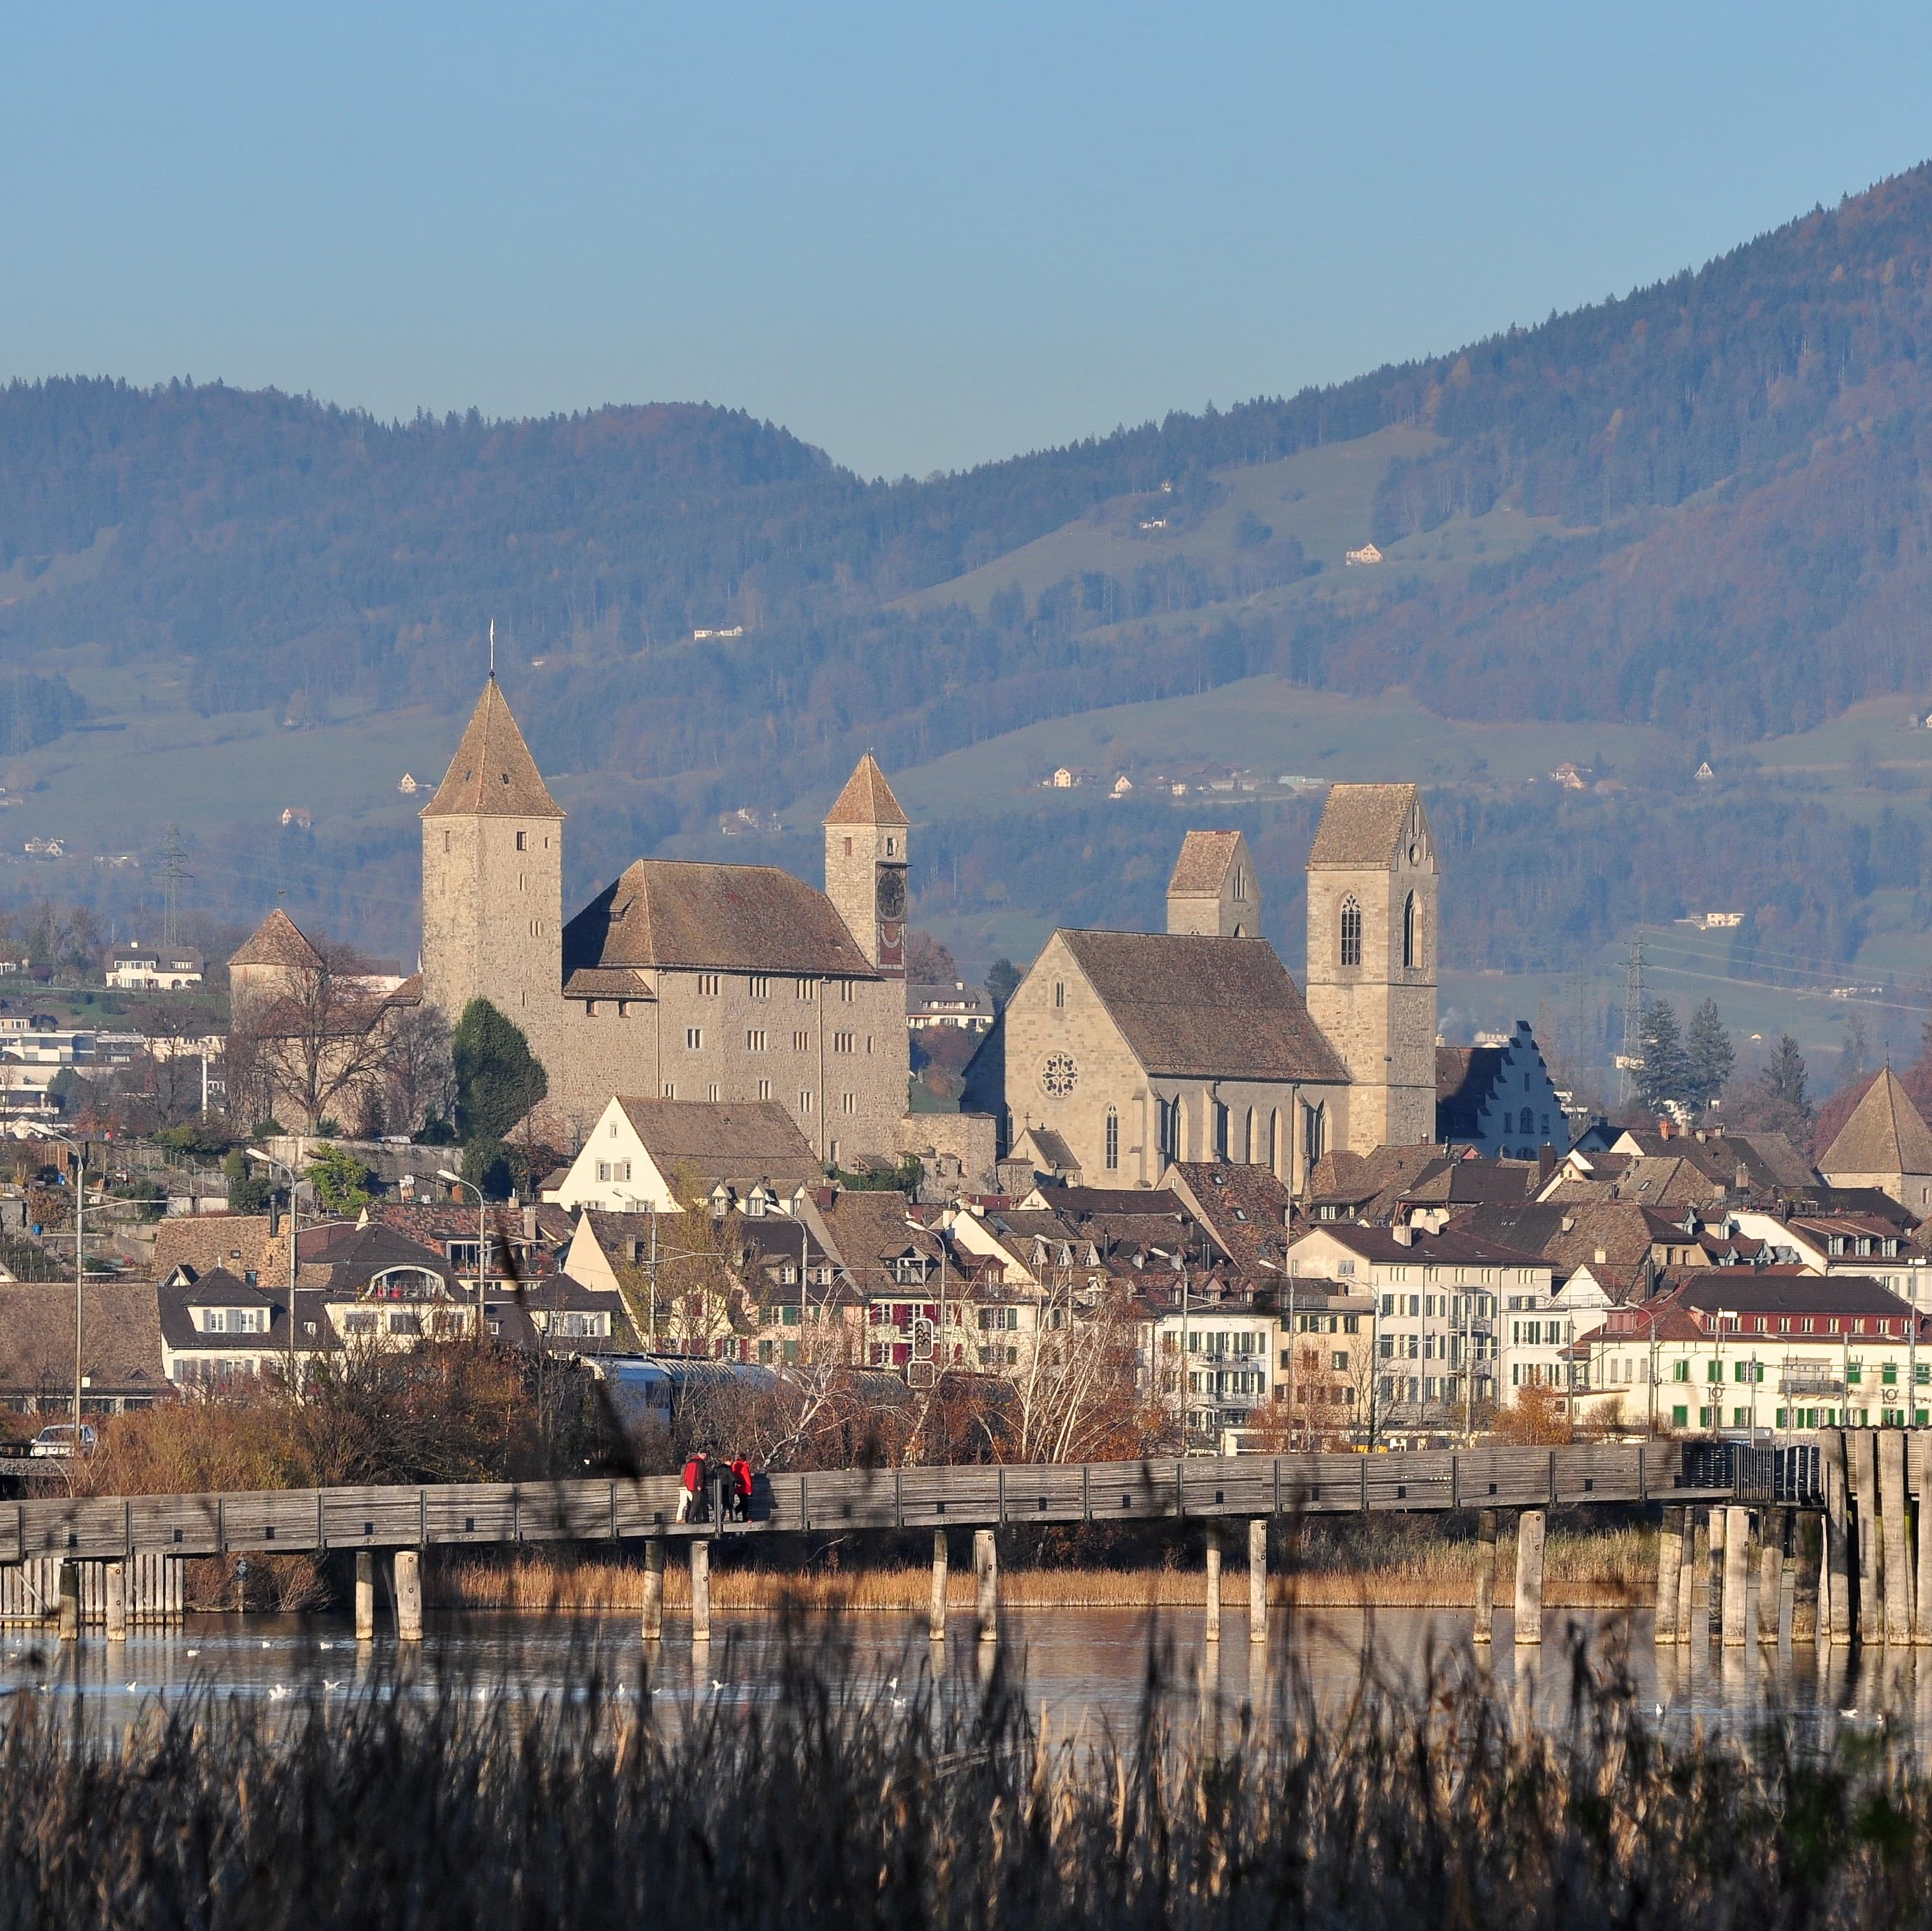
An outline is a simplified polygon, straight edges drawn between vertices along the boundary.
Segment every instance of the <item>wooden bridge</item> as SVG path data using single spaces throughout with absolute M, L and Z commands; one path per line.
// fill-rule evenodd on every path
M 1247 1522 L 1251 1590 L 1265 1585 L 1267 1524 L 1276 1516 L 1474 1510 L 1525 1511 L 1534 1518 L 1534 1576 L 1519 1576 L 1519 1604 L 1528 1582 L 1540 1604 L 1542 1513 L 1548 1508 L 1648 1501 L 1730 1503 L 1751 1487 L 1754 1474 L 1733 1451 L 1652 1442 L 1544 1449 L 1493 1447 L 1379 1455 L 1341 1453 L 1065 1465 L 947 1466 L 779 1474 L 758 1477 L 748 1521 L 679 1523 L 676 1477 L 38 1499 L 0 1505 L 0 1614 L 37 1621 L 52 1600 L 64 1633 L 77 1635 L 82 1621 L 104 1620 L 110 1636 L 152 1613 L 145 1591 L 130 1603 L 126 1581 L 193 1557 L 356 1552 L 358 1634 L 374 1635 L 376 1555 L 388 1552 L 400 1635 L 420 1635 L 422 1551 L 545 1543 L 643 1543 L 646 1567 L 645 1635 L 661 1633 L 662 1570 L 668 1544 L 684 1544 L 692 1569 L 694 1635 L 709 1636 L 709 1568 L 713 1546 L 742 1537 L 818 1532 L 934 1532 L 934 1619 L 943 1630 L 948 1531 L 973 1530 L 983 1634 L 997 1619 L 997 1531 L 1024 1524 L 1201 1520 L 1208 1531 L 1211 1630 L 1218 1634 L 1218 1579 L 1226 1522 Z

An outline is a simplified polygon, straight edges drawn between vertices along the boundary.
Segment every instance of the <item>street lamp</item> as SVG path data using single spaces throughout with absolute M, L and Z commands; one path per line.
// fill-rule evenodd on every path
M 56 1141 L 66 1146 L 75 1159 L 74 1214 L 76 1285 L 74 1333 L 74 1372 L 73 1398 L 74 1453 L 77 1459 L 81 1451 L 83 1299 L 83 1222 L 86 1177 L 85 1141 L 77 1141 L 57 1131 L 44 1126 L 35 1128 L 38 1136 Z
M 302 1136 L 298 1135 L 296 1164 L 292 1165 L 278 1160 L 262 1149 L 246 1148 L 246 1156 L 286 1175 L 289 1180 L 290 1228 L 290 1302 L 287 1312 L 289 1375 L 291 1392 L 297 1387 L 296 1340 L 298 1231 L 298 1171 L 302 1160 Z
M 463 1178 L 459 1174 L 447 1168 L 438 1170 L 438 1177 L 455 1187 L 465 1188 L 476 1195 L 478 1204 L 478 1249 L 477 1270 L 476 1332 L 480 1338 L 484 1331 L 483 1301 L 488 1248 L 486 1197 L 480 1186 Z

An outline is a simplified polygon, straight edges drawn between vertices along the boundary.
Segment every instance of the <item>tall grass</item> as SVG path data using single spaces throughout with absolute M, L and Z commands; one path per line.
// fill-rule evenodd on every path
M 1151 1682 L 1136 1725 L 1056 1740 L 1035 1723 L 1012 1682 L 914 1680 L 870 1690 L 853 1675 L 850 1651 L 793 1630 L 770 1695 L 700 1700 L 673 1719 L 646 1683 L 584 1682 L 546 1701 L 469 1684 L 265 1707 L 202 1695 L 114 1733 L 30 1697 L 0 1705 L 0 1897 L 7 1924 L 88 1931 L 191 1925 L 219 1931 L 345 1927 L 817 1927 L 1030 1931 L 1030 1928 L 1454 1926 L 1459 1931 L 1714 1931 L 1915 1924 L 1932 1915 L 1932 1780 L 1881 1742 L 1856 1755 L 1803 1754 L 1772 1729 L 1751 1742 L 1670 1746 L 1646 1729 L 1618 1670 L 1576 1654 L 1569 1721 L 1522 1728 L 1480 1678 L 1437 1670 L 1420 1693 L 1385 1689 L 1373 1668 L 1347 1708 L 1324 1716 L 1305 1684 L 1286 1684 L 1273 1705 L 1210 1725 Z

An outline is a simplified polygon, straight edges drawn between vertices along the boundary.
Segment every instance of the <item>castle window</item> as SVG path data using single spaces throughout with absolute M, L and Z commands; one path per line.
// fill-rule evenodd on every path
M 751 999 L 761 1000 L 768 999 L 770 993 L 770 980 L 768 977 L 754 975 L 748 979 L 748 993 Z
M 1352 895 L 1344 900 L 1340 912 L 1340 962 L 1342 967 L 1360 966 L 1362 957 L 1362 915 L 1358 901 Z
M 796 997 L 800 1000 L 809 1003 L 816 1000 L 816 981 L 806 978 L 800 978 L 796 982 Z
M 708 1084 L 706 1088 L 706 1098 L 709 1102 L 716 1102 L 720 1099 L 721 1090 L 718 1084 Z
M 856 982 L 850 980 L 842 980 L 840 983 L 840 994 L 842 1003 L 854 1003 L 856 994 Z
M 855 1114 L 858 1110 L 857 1096 L 854 1092 L 847 1091 L 842 1094 L 842 1111 L 848 1115 Z
M 1406 898 L 1403 918 L 1403 964 L 1406 970 L 1418 970 L 1423 964 L 1420 915 L 1415 895 L 1412 891 Z
M 515 833 L 515 849 L 520 852 L 529 850 L 527 831 L 520 830 Z
M 1235 867 L 1232 897 L 1235 902 L 1245 902 L 1246 896 L 1244 867 L 1238 865 Z
M 794 1032 L 794 1047 L 795 1051 L 802 1053 L 810 1051 L 811 1036 L 808 1031 L 800 1030 Z
M 1117 1110 L 1109 1108 L 1106 1116 L 1105 1129 L 1105 1165 L 1108 1171 L 1117 1171 L 1119 1165 L 1119 1121 Z
M 849 858 L 854 855 L 854 841 L 851 837 L 847 836 L 843 838 L 843 855 Z
M 798 1110 L 801 1114 L 810 1114 L 813 1109 L 814 1097 L 810 1090 L 802 1090 L 799 1096 Z
M 676 1082 L 668 1081 L 663 1083 L 662 1097 L 668 1100 L 674 1100 L 677 1098 Z
M 720 988 L 719 975 L 714 973 L 700 973 L 698 976 L 698 990 L 700 997 L 715 997 L 718 994 Z
M 700 1051 L 703 1048 L 704 1038 L 701 1027 L 692 1027 L 686 1029 L 686 1041 L 688 1051 Z
M 444 850 L 446 855 L 452 851 L 453 846 L 453 833 L 446 829 L 444 834 Z
M 896 856 L 896 839 L 891 836 L 888 836 L 885 842 L 886 856 Z
M 835 1054 L 850 1054 L 854 1051 L 854 1034 L 848 1031 L 835 1032 L 833 1048 Z
M 620 1000 L 617 1003 L 617 1016 L 620 1018 L 628 1018 L 630 1015 L 630 1002 Z
M 746 1035 L 746 1051 L 762 1053 L 768 1050 L 768 1035 L 765 1029 L 747 1029 Z
M 598 1009 L 596 1000 L 586 1000 L 585 1006 L 586 1017 L 596 1016 Z
M 772 1097 L 772 1081 L 769 1079 L 760 1079 L 756 1082 L 756 1097 L 761 1101 L 769 1101 Z

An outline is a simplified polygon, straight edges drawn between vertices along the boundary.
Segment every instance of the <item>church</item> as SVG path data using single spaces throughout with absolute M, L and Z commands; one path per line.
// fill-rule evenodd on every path
M 548 1108 L 578 1142 L 616 1094 L 674 1100 L 776 1102 L 790 1114 L 817 1156 L 830 1165 L 894 1153 L 909 1071 L 903 959 L 908 844 L 908 820 L 872 754 L 862 758 L 824 820 L 826 889 L 820 891 L 775 867 L 650 859 L 638 860 L 566 922 L 562 915 L 563 813 L 552 797 L 493 673 L 440 787 L 422 812 L 422 993 L 454 1022 L 473 997 L 490 1000 L 522 1028 L 549 1076 Z
M 1002 1151 L 1022 1142 L 1058 1147 L 1090 1187 L 1153 1186 L 1172 1162 L 1226 1161 L 1266 1167 L 1298 1193 L 1325 1151 L 1431 1143 L 1436 1138 L 1438 866 L 1417 786 L 1339 784 L 1330 789 L 1308 859 L 1306 994 L 1259 932 L 1262 895 L 1244 838 L 1238 831 L 1188 832 L 1168 886 L 1166 933 L 1058 930 L 1049 939 L 968 1068 L 963 1107 L 995 1114 Z

